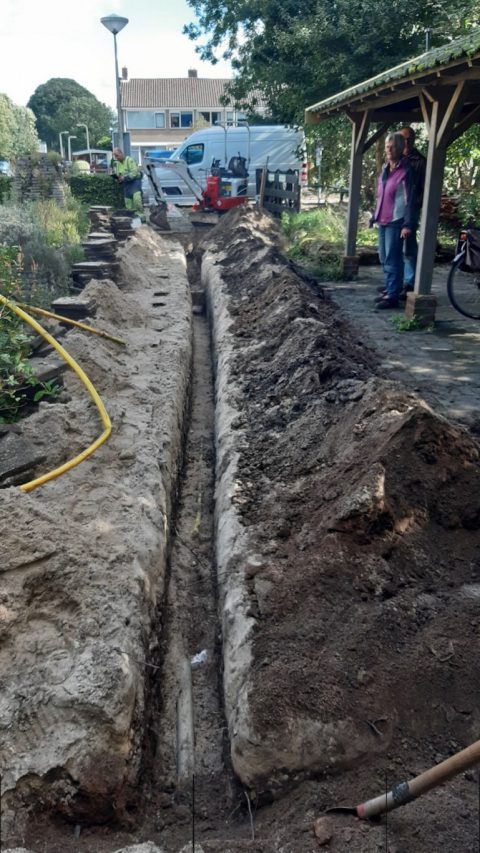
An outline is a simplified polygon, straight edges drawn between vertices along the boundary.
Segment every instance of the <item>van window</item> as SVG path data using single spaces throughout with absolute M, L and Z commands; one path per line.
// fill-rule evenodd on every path
M 180 154 L 180 158 L 184 160 L 188 165 L 194 165 L 202 162 L 204 154 L 204 143 L 196 143 L 187 146 Z

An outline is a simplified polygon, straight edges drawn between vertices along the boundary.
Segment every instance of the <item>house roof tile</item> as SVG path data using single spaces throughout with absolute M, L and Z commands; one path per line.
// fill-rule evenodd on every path
M 230 81 L 229 79 L 188 77 L 189 78 L 139 78 L 123 81 L 121 86 L 122 108 L 194 108 L 221 107 L 220 99 L 225 93 L 225 87 Z

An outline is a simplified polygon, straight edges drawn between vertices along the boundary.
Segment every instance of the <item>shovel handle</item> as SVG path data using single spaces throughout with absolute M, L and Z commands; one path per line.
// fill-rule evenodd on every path
M 397 784 L 391 790 L 356 807 L 357 817 L 367 819 L 399 807 L 415 799 L 435 787 L 480 762 L 480 739 L 458 753 L 431 768 L 409 781 Z

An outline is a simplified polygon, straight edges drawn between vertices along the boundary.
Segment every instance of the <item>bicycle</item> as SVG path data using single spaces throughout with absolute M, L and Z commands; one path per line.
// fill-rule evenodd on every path
M 461 314 L 471 319 L 480 320 L 480 229 L 473 227 L 468 227 L 461 230 L 458 238 L 455 256 L 450 268 L 447 284 L 447 293 L 452 306 Z

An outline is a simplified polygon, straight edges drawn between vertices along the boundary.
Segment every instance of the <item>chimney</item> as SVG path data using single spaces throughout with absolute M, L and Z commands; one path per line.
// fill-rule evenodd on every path
M 198 73 L 196 69 L 188 69 L 188 78 L 196 78 L 198 77 Z
M 128 80 L 128 71 L 127 67 L 122 67 L 122 80 Z

